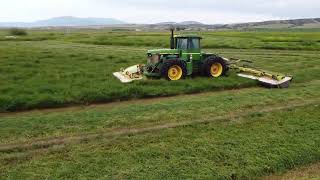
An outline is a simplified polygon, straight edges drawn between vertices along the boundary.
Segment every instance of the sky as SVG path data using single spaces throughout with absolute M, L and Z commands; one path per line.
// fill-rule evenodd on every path
M 320 18 L 320 0 L 0 0 L 0 22 L 29 22 L 62 16 L 88 17 L 111 18 L 115 18 L 130 23 L 153 23 L 173 21 L 177 22 L 186 21 L 197 21 L 209 24 L 220 24 L 248 22 L 283 19 L 310 18 Z

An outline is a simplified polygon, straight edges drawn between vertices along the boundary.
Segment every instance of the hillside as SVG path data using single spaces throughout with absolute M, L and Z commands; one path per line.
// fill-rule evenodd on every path
M 258 22 L 241 23 L 231 24 L 214 24 L 210 25 L 208 24 L 204 24 L 200 22 L 192 21 L 186 21 L 178 23 L 176 22 L 166 22 L 158 23 L 150 25 L 144 25 L 148 28 L 154 29 L 157 30 L 165 30 L 169 28 L 173 25 L 174 26 L 180 27 L 180 29 L 190 30 L 192 31 L 196 31 L 203 30 L 201 31 L 212 30 L 224 30 L 229 29 L 233 30 L 250 29 L 307 29 L 320 28 L 320 18 L 311 18 L 307 19 L 303 19 L 281 20 L 277 20 Z
M 320 28 L 320 18 L 311 18 L 309 19 L 303 19 L 283 20 L 277 20 L 260 22 L 246 23 L 234 24 L 230 24 L 218 26 L 218 28 L 238 29 L 249 28 L 265 28 L 269 29 L 294 28 Z
M 182 22 L 162 22 L 154 24 L 155 25 L 204 25 L 203 23 L 195 21 L 184 21 Z
M 126 24 L 126 22 L 111 18 L 81 18 L 69 16 L 64 16 L 62 17 L 57 17 L 49 19 L 36 21 L 34 22 L 26 23 L 28 22 L 13 22 L 1 23 L 0 21 L 0 27 L 34 27 L 55 26 L 87 26 L 108 25 L 113 25 Z
M 162 22 L 151 24 L 130 24 L 126 22 L 116 19 L 110 18 L 80 18 L 69 16 L 62 16 L 64 17 L 59 17 L 27 23 L 28 22 L 8 22 L 0 23 L 0 27 L 27 27 L 31 28 L 36 27 L 76 27 L 84 27 L 93 28 L 97 26 L 107 26 L 115 28 L 122 27 L 135 30 L 135 29 L 154 30 L 166 30 L 173 26 L 180 27 L 180 29 L 195 31 L 218 30 L 222 30 L 229 29 L 233 30 L 250 29 L 309 29 L 320 28 L 320 18 L 297 19 L 287 20 L 277 20 L 258 22 L 241 23 L 231 24 L 205 24 L 200 22 L 194 21 L 172 22 Z

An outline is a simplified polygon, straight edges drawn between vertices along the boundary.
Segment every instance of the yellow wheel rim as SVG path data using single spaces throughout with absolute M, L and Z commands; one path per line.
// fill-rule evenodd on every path
M 179 80 L 182 76 L 182 70 L 180 66 L 176 65 L 172 66 L 171 66 L 168 71 L 168 76 L 170 80 Z
M 212 64 L 212 65 L 210 69 L 210 72 L 213 77 L 217 77 L 221 76 L 221 75 L 223 71 L 223 66 L 219 63 L 216 63 Z

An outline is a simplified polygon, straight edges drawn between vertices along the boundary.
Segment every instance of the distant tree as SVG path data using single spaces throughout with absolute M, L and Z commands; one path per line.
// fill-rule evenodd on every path
M 9 34 L 13 36 L 26 36 L 28 34 L 26 30 L 24 29 L 16 28 L 12 28 L 10 29 L 9 30 Z

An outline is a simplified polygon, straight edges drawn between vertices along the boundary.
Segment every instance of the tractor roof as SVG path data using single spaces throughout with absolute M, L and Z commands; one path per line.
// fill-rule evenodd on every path
M 202 37 L 198 35 L 188 34 L 186 35 L 176 35 L 173 37 L 178 38 L 200 38 L 201 40 Z

